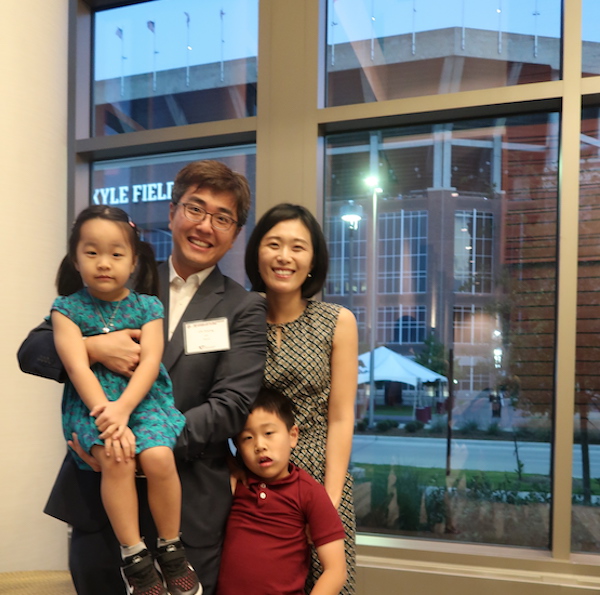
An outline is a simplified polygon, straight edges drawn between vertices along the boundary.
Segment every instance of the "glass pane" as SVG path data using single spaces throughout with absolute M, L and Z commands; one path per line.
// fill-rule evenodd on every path
M 548 548 L 550 533 L 550 476 L 553 393 L 556 269 L 558 115 L 552 113 L 330 135 L 326 140 L 325 228 L 331 250 L 331 269 L 324 296 L 353 310 L 359 322 L 360 355 L 355 434 L 351 463 L 358 525 L 361 531 L 470 542 Z
M 206 159 L 215 159 L 246 176 L 253 196 L 255 188 L 256 156 L 255 146 L 246 146 L 210 150 L 187 152 L 117 160 L 94 162 L 93 167 L 92 190 L 92 204 L 107 204 L 124 209 L 140 229 L 143 239 L 152 243 L 158 262 L 167 260 L 171 252 L 171 233 L 169 229 L 169 204 L 174 177 L 181 168 L 191 161 Z M 255 223 L 255 205 L 253 201 L 247 223 L 241 230 L 232 248 L 220 261 L 219 266 L 223 273 L 248 287 L 244 269 L 244 248 Z
M 561 0 L 328 0 L 327 43 L 327 105 L 332 106 L 515 85 L 533 82 L 556 80 L 560 77 Z
M 578 312 L 573 469 L 572 550 L 577 551 L 600 553 L 600 377 L 598 371 L 598 362 L 600 358 L 600 345 L 598 341 L 600 329 L 600 303 L 598 297 L 598 278 L 600 274 L 600 246 L 598 241 L 600 214 L 598 169 L 600 161 L 600 109 L 595 107 L 584 110 L 582 119 L 580 189 Z
M 597 25 L 600 18 L 600 3 L 596 0 L 583 0 L 582 5 L 582 76 L 595 76 L 600 74 L 600 62 L 598 58 L 600 47 L 600 31 Z
M 93 136 L 102 136 L 142 130 L 251 116 L 256 114 L 257 57 L 258 37 L 258 0 L 155 0 L 96 13 L 94 28 L 95 47 L 94 62 L 94 115 Z

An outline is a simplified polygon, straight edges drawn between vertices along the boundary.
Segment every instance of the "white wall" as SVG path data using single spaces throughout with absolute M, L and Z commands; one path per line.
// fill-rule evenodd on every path
M 65 525 L 44 515 L 42 511 L 64 452 L 60 421 L 60 386 L 55 383 L 20 373 L 15 354 L 28 329 L 36 325 L 48 311 L 55 293 L 53 285 L 56 269 L 65 249 L 66 201 L 67 46 L 68 0 L 0 0 L 0 195 L 1 199 L 0 274 L 2 292 L 0 314 L 0 368 L 1 372 L 0 459 L 0 571 L 63 569 L 67 567 L 67 537 Z

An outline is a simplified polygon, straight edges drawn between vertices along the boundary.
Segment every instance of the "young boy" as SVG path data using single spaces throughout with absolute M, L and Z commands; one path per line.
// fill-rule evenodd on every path
M 259 393 L 243 430 L 235 439 L 236 446 L 247 471 L 247 485 L 239 481 L 234 484 L 234 499 L 226 529 L 217 590 L 217 595 L 272 595 L 276 594 L 303 595 L 310 557 L 307 526 L 324 571 L 311 591 L 312 595 L 337 595 L 346 581 L 346 568 L 343 539 L 344 531 L 338 515 L 323 486 L 289 461 L 291 450 L 297 443 L 299 430 L 294 421 L 293 405 L 287 398 L 277 392 L 262 388 Z

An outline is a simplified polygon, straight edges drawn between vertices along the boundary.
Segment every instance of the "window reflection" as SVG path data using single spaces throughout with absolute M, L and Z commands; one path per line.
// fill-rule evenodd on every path
M 92 203 L 116 206 L 125 210 L 140 229 L 142 238 L 152 244 L 158 261 L 166 261 L 171 253 L 171 233 L 169 227 L 169 206 L 174 178 L 178 171 L 189 162 L 202 159 L 216 159 L 246 176 L 249 182 L 252 196 L 254 196 L 256 166 L 255 161 L 255 147 L 251 145 L 218 149 L 184 152 L 127 159 L 94 162 L 92 181 Z M 219 266 L 223 272 L 243 285 L 247 285 L 243 264 L 243 257 L 246 239 L 254 227 L 255 215 L 255 206 L 253 201 L 246 225 L 242 228 L 234 245 L 220 262 Z
M 555 0 L 328 0 L 327 39 L 327 65 L 328 105 L 333 106 L 513 85 L 559 79 L 560 65 L 561 1 Z
M 595 0 L 582 0 L 582 76 L 586 77 L 591 76 L 596 76 L 600 74 L 600 63 L 598 60 L 598 47 L 600 40 L 600 36 L 597 24 L 600 18 L 600 4 Z
M 200 3 L 193 0 L 153 0 L 95 13 L 94 30 L 95 45 L 94 64 L 94 136 L 100 136 L 256 115 L 257 54 L 258 40 L 258 0 L 205 0 Z
M 572 546 L 573 551 L 600 552 L 600 380 L 598 373 L 598 362 L 600 358 L 597 287 L 598 265 L 600 253 L 598 239 L 598 219 L 600 206 L 598 202 L 598 171 L 600 138 L 599 109 L 595 107 L 584 110 L 582 116 L 579 233 L 578 318 L 574 426 L 573 477 Z
M 357 400 L 357 421 L 352 458 L 358 524 L 362 531 L 486 543 L 548 548 L 550 532 L 550 447 L 553 392 L 556 268 L 557 150 L 558 127 L 556 113 L 522 116 L 327 136 L 325 226 L 332 245 L 332 270 L 325 297 L 353 309 L 359 322 L 361 372 Z M 362 206 L 363 215 L 352 237 L 340 215 L 349 202 Z M 370 351 L 389 350 L 386 370 L 375 365 L 375 393 L 370 396 Z M 372 193 L 363 183 L 368 175 L 377 175 L 383 193 Z M 373 204 L 377 204 L 377 237 L 373 237 Z M 377 277 L 371 280 L 370 262 L 377 262 Z M 413 366 L 404 377 L 398 371 Z M 360 283 L 347 284 L 350 276 Z M 348 259 L 351 252 L 361 258 Z

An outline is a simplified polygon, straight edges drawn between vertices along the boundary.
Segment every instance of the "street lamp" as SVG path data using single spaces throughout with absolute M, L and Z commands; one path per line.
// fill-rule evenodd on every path
M 354 234 L 358 228 L 358 224 L 362 218 L 363 211 L 362 206 L 355 204 L 353 200 L 350 200 L 348 204 L 343 206 L 340 212 L 342 220 L 348 224 L 349 238 L 349 251 L 348 274 L 349 285 L 348 296 L 348 309 L 353 312 L 353 271 L 354 249 Z
M 374 375 L 375 363 L 375 352 L 377 321 L 377 284 L 378 280 L 377 265 L 377 246 L 378 194 L 382 193 L 382 189 L 379 185 L 379 180 L 377 176 L 370 175 L 365 179 L 365 183 L 372 191 L 372 199 L 371 222 L 372 228 L 371 239 L 371 261 L 369 290 L 368 294 L 369 298 L 370 324 L 370 360 L 369 375 L 370 379 L 369 400 L 369 426 L 374 427 L 375 383 Z

